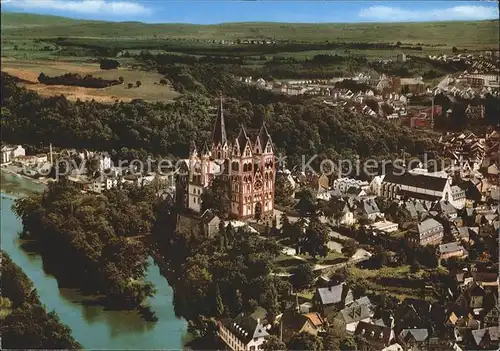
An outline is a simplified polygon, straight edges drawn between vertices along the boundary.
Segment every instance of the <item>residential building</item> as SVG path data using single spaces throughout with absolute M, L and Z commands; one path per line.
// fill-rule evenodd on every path
M 443 238 L 444 234 L 444 228 L 442 224 L 432 218 L 428 218 L 414 225 L 409 231 L 407 239 L 411 242 L 424 246 L 427 245 L 436 245 L 440 244 Z
M 101 193 L 106 190 L 109 190 L 118 186 L 121 182 L 118 178 L 114 177 L 102 177 L 94 178 L 93 183 L 92 191 L 96 193 Z
M 351 178 L 344 177 L 346 178 L 340 178 L 334 179 L 333 184 L 333 190 L 334 190 L 343 195 L 347 193 L 349 189 L 353 187 L 356 188 L 362 189 L 364 190 L 369 188 L 369 184 L 367 181 L 363 181 Z
M 11 145 L 5 145 L 1 147 L 2 157 L 2 164 L 6 164 L 11 162 L 17 157 L 21 156 L 25 156 L 25 149 L 20 145 L 15 146 Z
M 335 216 L 330 217 L 330 224 L 333 226 L 338 226 L 342 225 L 346 226 L 350 226 L 356 223 L 357 221 L 353 211 L 350 208 L 347 202 L 344 202 L 344 204 L 341 211 L 340 212 L 340 216 L 339 218 L 335 218 Z
M 456 219 L 457 217 L 457 209 L 452 205 L 453 204 L 449 201 L 442 200 L 438 202 L 430 209 L 433 211 L 435 211 L 440 214 L 449 219 Z
M 201 195 L 217 175 L 228 181 L 230 190 L 230 213 L 237 218 L 251 218 L 258 212 L 264 217 L 273 214 L 274 205 L 275 167 L 273 147 L 273 143 L 264 123 L 253 142 L 242 125 L 238 135 L 232 142 L 227 139 L 222 100 L 218 108 L 216 121 L 213 133 L 211 151 L 206 144 L 200 154 L 196 146 L 192 142 L 189 159 L 188 200 L 188 207 L 197 212 L 201 209 Z
M 369 322 L 373 316 L 373 313 L 369 306 L 363 304 L 359 305 L 358 304 L 354 304 L 350 306 L 341 310 L 335 318 L 336 320 L 340 322 L 345 326 L 345 330 L 350 333 L 354 333 L 360 321 Z
M 378 218 L 383 217 L 383 215 L 380 211 L 377 204 L 376 203 L 374 198 L 367 198 L 361 200 L 358 206 L 357 211 L 360 216 L 368 218 L 368 220 L 373 221 L 374 221 Z
M 404 53 L 399 53 L 398 55 L 397 53 L 396 61 L 402 63 L 402 62 L 406 62 L 406 54 Z
M 417 350 L 421 348 L 425 349 L 425 347 L 429 340 L 429 333 L 428 329 L 422 328 L 414 328 L 412 329 L 403 329 L 400 333 L 398 339 L 401 345 L 405 347 L 405 349 L 411 349 L 416 348 Z
M 93 180 L 91 180 L 85 177 L 81 177 L 68 176 L 66 179 L 74 186 L 82 191 L 93 191 L 94 187 L 94 183 Z
M 296 334 L 301 333 L 308 333 L 312 335 L 317 335 L 319 331 L 323 331 L 323 327 L 324 321 L 320 314 L 316 312 L 304 313 L 299 313 L 296 311 L 286 311 L 282 316 L 280 322 L 282 330 L 282 336 L 284 341 L 287 342 Z
M 444 244 L 439 245 L 438 250 L 438 256 L 440 260 L 445 259 L 449 259 L 447 258 L 454 257 L 461 258 L 468 255 L 468 253 L 466 249 L 462 246 L 460 242 L 454 242 L 450 243 Z
M 395 340 L 395 336 L 394 332 L 391 327 L 386 326 L 367 322 L 360 321 L 357 326 L 354 334 L 361 336 L 366 339 L 371 346 L 375 349 L 382 349 L 388 346 Z
M 18 156 L 12 161 L 16 164 L 27 167 L 28 166 L 33 166 L 37 164 L 38 163 L 38 159 L 37 156 L 33 155 L 20 155 L 22 156 Z
M 373 230 L 385 233 L 389 233 L 394 232 L 398 230 L 398 224 L 390 221 L 384 220 L 382 221 L 378 221 L 370 225 Z
M 47 154 L 38 154 L 34 156 L 36 157 L 36 163 L 39 164 L 46 163 L 48 162 L 48 158 Z
M 494 349 L 498 350 L 499 346 L 499 325 L 487 328 L 472 330 L 472 334 L 474 341 L 475 345 L 483 349 L 488 349 L 492 350 Z
M 189 234 L 193 233 L 197 236 L 212 237 L 219 232 L 219 226 L 221 221 L 219 217 L 210 210 L 205 210 L 201 215 L 198 213 L 192 214 L 186 213 L 178 214 L 177 218 L 176 227 L 177 232 L 181 233 L 182 232 Z
M 484 87 L 499 88 L 500 84 L 499 83 L 499 78 L 498 74 L 463 74 L 460 80 L 464 83 L 473 87 Z
M 313 303 L 317 311 L 325 318 L 336 313 L 345 307 L 345 305 L 353 302 L 353 297 L 352 292 L 344 282 L 340 284 L 335 286 L 331 286 L 323 288 L 317 288 L 315 294 L 313 298 Z
M 406 94 L 408 93 L 415 94 L 420 94 L 424 93 L 425 89 L 425 84 L 420 77 L 414 78 L 410 78 L 392 77 L 392 91 L 394 92 Z
M 265 324 L 265 319 L 266 311 L 260 307 L 257 311 L 252 314 L 247 316 L 241 315 L 233 319 L 225 319 L 217 322 L 218 330 L 217 334 L 223 342 L 227 345 L 228 349 L 235 351 L 253 351 L 260 350 L 266 339 L 270 335 L 267 331 L 271 325 Z

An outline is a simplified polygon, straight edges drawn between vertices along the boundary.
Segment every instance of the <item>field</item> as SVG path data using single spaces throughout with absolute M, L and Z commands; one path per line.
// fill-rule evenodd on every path
M 214 62 L 220 57 L 241 60 L 242 67 L 248 75 L 266 75 L 281 79 L 332 76 L 342 76 L 347 72 L 358 71 L 372 73 L 366 64 L 359 66 L 352 64 L 351 57 L 365 57 L 370 60 L 383 59 L 394 59 L 398 53 L 416 56 L 451 54 L 454 45 L 461 49 L 476 50 L 498 48 L 499 34 L 497 21 L 442 22 L 436 23 L 295 24 L 285 23 L 229 23 L 214 25 L 165 24 L 148 24 L 137 22 L 113 22 L 78 20 L 54 16 L 14 13 L 1 13 L 2 49 L 2 70 L 26 81 L 23 85 L 46 96 L 64 94 L 70 99 L 94 100 L 111 103 L 117 100 L 128 101 L 136 98 L 151 101 L 170 101 L 179 95 L 170 87 L 158 84 L 162 77 L 158 73 L 136 70 L 137 57 L 144 49 L 152 54 L 165 53 L 194 58 L 208 58 Z M 40 72 L 53 76 L 68 73 L 90 74 L 107 79 L 124 78 L 124 84 L 101 89 L 46 85 L 36 82 Z M 426 63 L 410 66 L 407 75 L 423 75 L 434 73 L 429 78 L 438 78 L 450 72 Z M 340 55 L 345 61 L 330 64 L 308 65 L 306 61 L 319 54 Z M 122 68 L 117 71 L 101 71 L 97 64 L 100 57 L 114 57 L 120 61 Z M 276 64 L 271 61 L 284 57 L 296 59 L 295 63 L 280 62 Z M 272 40 L 266 44 L 244 44 L 245 41 Z M 135 82 L 140 80 L 142 85 L 136 89 Z M 232 40 L 231 46 L 221 40 Z M 129 83 L 133 84 L 134 88 L 128 88 Z
M 114 40 L 132 39 L 136 41 L 154 39 L 159 41 L 169 39 L 181 39 L 194 41 L 205 40 L 272 39 L 286 41 L 305 42 L 309 43 L 330 41 L 343 42 L 399 42 L 411 44 L 435 45 L 445 47 L 459 46 L 465 48 L 497 48 L 499 39 L 498 21 L 470 21 L 413 23 L 327 24 L 255 23 L 228 23 L 213 25 L 168 24 L 148 24 L 136 22 L 119 22 L 85 21 L 52 16 L 43 16 L 15 13 L 2 13 L 2 38 L 49 38 L 58 36 L 88 38 L 108 38 Z
M 171 101 L 179 95 L 169 87 L 158 84 L 162 76 L 158 73 L 135 70 L 128 68 L 120 68 L 117 70 L 101 70 L 98 64 L 72 62 L 36 61 L 26 61 L 2 58 L 2 70 L 13 76 L 20 78 L 24 81 L 21 85 L 42 95 L 47 96 L 64 95 L 71 100 L 94 100 L 107 103 L 111 103 L 117 100 L 126 101 L 130 101 L 134 99 L 142 99 L 150 101 L 161 101 L 166 102 Z M 50 76 L 56 76 L 68 73 L 78 73 L 84 75 L 88 74 L 105 79 L 118 79 L 121 75 L 124 79 L 124 84 L 101 89 L 88 88 L 58 85 L 45 85 L 38 82 L 37 77 L 42 72 Z M 135 87 L 137 80 L 142 83 L 140 87 Z M 128 83 L 132 83 L 134 87 L 128 89 Z

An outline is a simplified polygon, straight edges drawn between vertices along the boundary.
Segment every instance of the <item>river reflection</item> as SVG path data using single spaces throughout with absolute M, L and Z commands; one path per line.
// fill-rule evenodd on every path
M 51 275 L 46 273 L 43 268 L 43 261 L 39 255 L 31 252 L 29 243 L 22 243 L 29 251 L 23 250 L 17 234 L 22 230 L 22 225 L 11 209 L 14 200 L 11 195 L 4 193 L 24 194 L 43 189 L 42 185 L 33 183 L 28 180 L 12 175 L 1 172 L 1 184 L 3 192 L 1 198 L 1 232 L 2 247 L 21 268 L 34 283 L 41 300 L 48 310 L 54 310 L 59 316 L 61 320 L 71 328 L 75 339 L 88 349 L 178 349 L 182 348 L 182 341 L 187 329 L 187 322 L 176 317 L 172 303 L 173 297 L 173 292 L 166 279 L 161 275 L 158 267 L 150 260 L 150 264 L 147 274 L 147 279 L 155 284 L 157 292 L 148 302 L 158 318 L 158 322 L 147 322 L 140 315 L 138 311 L 119 311 L 106 309 L 98 303 L 99 298 L 95 296 L 84 296 L 79 290 L 59 287 L 56 279 Z

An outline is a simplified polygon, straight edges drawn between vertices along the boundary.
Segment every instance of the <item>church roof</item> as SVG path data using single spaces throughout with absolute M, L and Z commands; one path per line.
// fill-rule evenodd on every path
M 270 141 L 271 139 L 271 145 L 272 143 L 271 137 L 266 127 L 265 122 L 264 122 L 261 127 L 260 129 L 257 137 L 260 142 L 260 143 L 262 150 L 261 150 L 262 152 L 265 148 L 269 140 Z
M 221 97 L 220 101 L 220 105 L 218 106 L 217 113 L 216 123 L 215 124 L 213 133 L 212 142 L 217 145 L 218 144 L 223 145 L 227 143 L 227 139 L 223 109 L 223 102 Z
M 236 139 L 236 141 L 239 146 L 239 152 L 241 156 L 244 152 L 246 145 L 247 147 L 247 143 L 251 145 L 250 140 L 243 125 L 242 125 L 239 133 Z
M 437 177 L 425 174 L 414 174 L 407 172 L 399 175 L 393 173 L 389 173 L 385 175 L 384 182 L 387 183 L 391 183 L 410 186 L 422 189 L 437 191 L 443 191 L 448 179 L 446 178 Z
M 202 153 L 202 155 L 209 155 L 210 153 L 210 148 L 209 150 L 208 146 L 206 142 L 204 142 Z

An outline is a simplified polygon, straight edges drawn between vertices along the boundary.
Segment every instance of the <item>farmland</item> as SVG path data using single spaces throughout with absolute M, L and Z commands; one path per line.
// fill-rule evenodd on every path
M 168 85 L 159 84 L 163 76 L 157 73 L 153 65 L 145 65 L 144 57 L 140 58 L 141 53 L 178 55 L 179 60 L 169 59 L 172 64 L 185 64 L 185 59 L 197 59 L 216 64 L 233 64 L 235 75 L 257 75 L 282 79 L 293 78 L 321 78 L 333 76 L 344 76 L 345 72 L 357 72 L 373 73 L 373 69 L 365 60 L 394 59 L 399 52 L 416 57 L 451 53 L 454 47 L 464 50 L 477 50 L 497 48 L 498 38 L 498 21 L 476 21 L 462 22 L 322 24 L 256 23 L 229 23 L 214 25 L 165 24 L 148 24 L 136 22 L 113 22 L 78 20 L 54 16 L 13 13 L 2 13 L 2 70 L 26 81 L 20 84 L 45 96 L 65 95 L 70 99 L 96 100 L 101 102 L 128 101 L 136 98 L 151 101 L 171 101 L 179 95 Z M 41 72 L 53 76 L 69 73 L 88 74 L 105 79 L 116 79 L 123 76 L 124 84 L 101 89 L 61 86 L 46 86 L 36 80 Z M 409 73 L 427 76 L 429 72 L 442 76 L 450 72 L 429 64 L 415 61 L 411 65 Z M 101 71 L 97 63 L 104 57 L 112 57 L 120 61 L 121 67 L 118 71 Z M 337 61 L 319 65 L 311 61 L 318 55 L 336 55 Z M 141 81 L 141 87 L 136 87 L 137 81 Z
M 108 103 L 116 100 L 129 101 L 136 99 L 142 99 L 152 101 L 171 101 L 179 95 L 168 86 L 160 85 L 159 81 L 163 78 L 159 73 L 141 71 L 128 68 L 120 68 L 116 70 L 100 70 L 99 64 L 68 62 L 38 61 L 24 61 L 9 59 L 2 59 L 2 70 L 22 80 L 21 85 L 44 96 L 54 96 L 63 94 L 70 100 L 94 100 Z M 49 86 L 38 82 L 38 75 L 42 72 L 50 76 L 58 76 L 67 73 L 79 73 L 84 75 L 89 74 L 93 76 L 111 80 L 123 77 L 125 84 L 98 89 L 59 85 L 53 85 Z M 141 87 L 136 86 L 137 81 L 141 81 Z M 132 88 L 128 88 L 128 83 L 133 84 Z
M 209 40 L 234 40 L 252 38 L 314 43 L 329 41 L 344 42 L 401 42 L 405 43 L 444 46 L 458 46 L 473 48 L 496 47 L 498 42 L 498 21 L 437 22 L 417 23 L 375 23 L 353 24 L 331 23 L 320 24 L 304 23 L 229 23 L 210 25 L 172 24 L 148 24 L 137 22 L 114 22 L 74 20 L 62 17 L 31 15 L 16 13 L 2 13 L 2 37 L 7 38 L 51 38 L 59 36 L 85 38 L 106 38 L 113 41 L 126 39 L 138 41 L 179 39 L 192 41 Z

